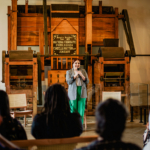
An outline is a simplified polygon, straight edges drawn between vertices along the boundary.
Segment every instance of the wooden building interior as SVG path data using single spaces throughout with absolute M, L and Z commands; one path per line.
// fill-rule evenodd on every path
M 66 75 L 66 71 L 72 68 L 72 60 L 78 57 L 81 61 L 81 65 L 87 70 L 90 82 L 87 86 L 88 91 L 87 106 L 87 115 L 94 115 L 95 109 L 98 103 L 102 101 L 102 91 L 121 91 L 122 101 L 130 111 L 129 92 L 130 94 L 130 59 L 136 55 L 132 36 L 128 13 L 125 8 L 120 14 L 117 8 L 102 5 L 102 1 L 99 1 L 99 6 L 92 6 L 92 0 L 85 0 L 85 6 L 82 6 L 74 4 L 55 4 L 47 5 L 43 0 L 43 5 L 28 5 L 28 0 L 25 1 L 25 5 L 17 5 L 17 0 L 12 0 L 12 5 L 8 7 L 8 50 L 2 51 L 2 74 L 3 72 L 2 80 L 6 87 L 6 91 L 8 94 L 26 93 L 29 107 L 29 109 L 33 109 L 35 115 L 37 112 L 37 103 L 42 106 L 42 81 L 47 81 L 49 86 L 55 83 L 61 83 L 67 90 Z M 126 50 L 121 47 L 118 47 L 118 23 L 120 20 L 123 24 L 130 50 Z M 23 51 L 17 50 L 17 46 L 28 46 L 28 51 Z M 99 47 L 99 51 L 96 55 L 92 53 L 92 47 L 95 46 Z M 45 78 L 45 67 L 50 65 L 51 69 L 47 73 L 48 82 Z M 31 50 L 30 46 L 39 46 L 39 52 L 35 52 Z M 85 46 L 84 54 L 79 53 L 79 46 Z

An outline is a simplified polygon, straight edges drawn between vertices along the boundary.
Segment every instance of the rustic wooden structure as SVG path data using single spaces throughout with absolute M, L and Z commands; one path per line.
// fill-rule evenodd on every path
M 102 101 L 102 92 L 105 91 L 121 91 L 122 100 L 129 110 L 130 110 L 130 102 L 129 98 L 130 88 L 129 89 L 130 81 L 130 64 L 129 57 L 119 57 L 121 58 L 114 57 L 116 58 L 110 57 L 112 58 L 104 57 L 100 57 L 98 61 L 94 64 L 94 75 L 95 93 L 95 105 Z
M 85 52 L 92 55 L 92 46 L 104 46 L 103 39 L 107 38 L 112 39 L 118 39 L 118 23 L 119 19 L 122 19 L 125 30 L 127 36 L 128 42 L 132 51 L 132 56 L 134 56 L 135 52 L 128 15 L 126 10 L 122 11 L 122 14 L 119 14 L 118 9 L 111 6 L 102 6 L 102 1 L 99 1 L 99 6 L 92 6 L 92 0 L 85 0 L 85 6 L 74 5 L 70 4 L 52 4 L 46 7 L 46 0 L 43 0 L 43 6 L 32 6 L 28 5 L 28 0 L 25 1 L 25 5 L 17 5 L 17 0 L 12 0 L 12 11 L 10 6 L 8 6 L 8 54 L 13 50 L 17 50 L 17 46 L 39 46 L 38 61 L 38 81 L 39 99 L 40 105 L 42 102 L 42 86 L 41 81 L 45 81 L 45 76 L 44 71 L 45 61 L 49 61 L 49 65 L 51 66 L 51 70 L 48 71 L 48 85 L 55 83 L 62 83 L 67 89 L 67 85 L 65 79 L 66 70 L 72 68 L 72 59 L 79 57 L 80 51 L 80 47 L 83 46 L 85 47 Z M 100 82 L 98 77 L 96 83 L 93 74 L 94 76 L 94 69 L 100 69 L 95 66 L 94 68 L 94 63 L 95 57 L 84 57 L 86 64 L 84 64 L 89 76 L 90 82 L 88 86 L 87 115 L 94 112 L 93 111 L 99 100 L 94 100 L 99 99 L 98 95 L 102 89 L 97 84 L 97 82 Z M 5 81 L 6 86 L 9 93 L 10 91 L 10 85 L 8 75 L 3 76 L 3 82 Z M 8 72 L 8 66 L 3 64 L 3 72 Z M 9 58 L 5 57 L 2 59 L 7 63 Z M 115 57 L 111 62 L 117 63 Z M 27 62 L 22 59 L 21 63 L 25 64 Z M 93 95 L 93 92 L 97 93 L 94 99 Z M 94 90 L 93 88 L 93 84 L 96 84 Z M 105 71 L 100 70 L 100 74 Z M 128 86 L 124 88 L 128 90 Z M 44 46 L 46 47 L 44 53 Z M 35 78 L 37 79 L 37 75 Z
M 36 56 L 33 56 L 33 52 L 31 51 L 10 51 L 8 56 L 8 54 L 5 55 L 5 78 L 6 92 L 9 94 L 14 94 L 25 93 L 27 98 L 27 109 L 33 109 L 33 115 L 36 115 L 37 111 L 37 68 L 37 60 Z

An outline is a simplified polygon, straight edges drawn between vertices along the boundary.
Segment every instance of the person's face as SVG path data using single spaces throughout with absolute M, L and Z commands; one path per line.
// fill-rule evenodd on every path
M 73 63 L 73 69 L 76 70 L 78 69 L 76 68 L 80 68 L 80 62 L 81 61 L 77 60 Z

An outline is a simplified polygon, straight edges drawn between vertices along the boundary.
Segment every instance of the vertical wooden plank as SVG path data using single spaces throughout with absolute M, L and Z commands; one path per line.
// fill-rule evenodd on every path
M 28 0 L 25 0 L 25 13 L 28 13 Z
M 33 118 L 37 113 L 37 58 L 33 58 Z
M 48 40 L 49 50 L 49 54 L 51 54 L 51 35 L 49 31 L 48 36 Z
M 118 8 L 115 8 L 115 16 L 116 14 L 115 21 L 115 38 L 118 38 Z
M 102 1 L 99 1 L 99 14 L 102 14 Z
M 42 105 L 42 90 L 41 77 L 41 61 L 40 52 L 38 52 L 37 55 L 38 71 L 38 94 L 39 98 L 38 96 L 39 101 L 39 105 Z
M 85 0 L 85 52 L 87 52 L 87 45 L 90 44 L 91 44 L 91 49 L 92 47 L 92 0 Z M 92 53 L 92 50 L 91 51 Z
M 130 92 L 130 64 L 129 57 L 125 57 L 125 62 L 126 60 L 125 67 L 125 79 L 126 77 L 125 84 L 125 93 L 126 95 L 125 100 L 125 104 L 129 112 L 130 112 L 130 94 L 129 96 Z
M 17 50 L 17 0 L 12 0 L 12 6 L 11 21 L 11 50 Z
M 92 95 L 93 91 L 92 86 L 92 65 L 90 66 L 88 66 L 88 72 L 89 84 L 87 86 L 87 96 L 88 94 L 87 101 L 87 110 L 92 110 Z
M 46 0 L 43 0 L 43 9 L 44 23 L 44 34 L 45 48 L 45 55 L 48 55 L 48 41 L 47 28 L 47 7 Z
M 7 94 L 10 94 L 10 76 L 9 63 L 9 58 L 5 58 L 5 85 Z
M 5 57 L 6 51 L 2 51 L 2 81 L 0 82 L 5 83 Z
M 40 54 L 43 55 L 44 55 L 44 41 L 43 30 L 41 27 L 39 30 L 39 42 Z M 41 59 L 41 79 L 43 82 L 45 78 L 44 77 L 44 56 L 42 56 Z
M 11 49 L 11 6 L 8 6 L 8 51 L 12 50 Z
M 100 66 L 100 78 L 103 77 L 104 77 L 104 58 L 102 57 L 99 58 Z M 104 90 L 104 81 L 101 81 L 100 79 L 100 103 L 102 100 L 102 93 Z

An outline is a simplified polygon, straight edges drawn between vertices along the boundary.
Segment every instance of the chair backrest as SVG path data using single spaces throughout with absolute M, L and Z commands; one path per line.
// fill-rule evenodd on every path
M 9 100 L 10 109 L 11 108 L 26 108 L 27 106 L 26 94 L 8 94 Z
M 86 146 L 89 142 L 93 142 L 92 141 L 97 139 L 98 136 L 96 135 L 97 136 L 92 136 L 76 137 L 69 138 L 53 139 L 44 139 L 28 140 L 24 140 L 12 141 L 14 144 L 21 148 L 26 148 L 26 149 L 30 148 L 34 146 L 39 150 L 50 150 L 48 149 L 57 150 L 72 150 L 76 148 L 83 147 L 81 146 Z

